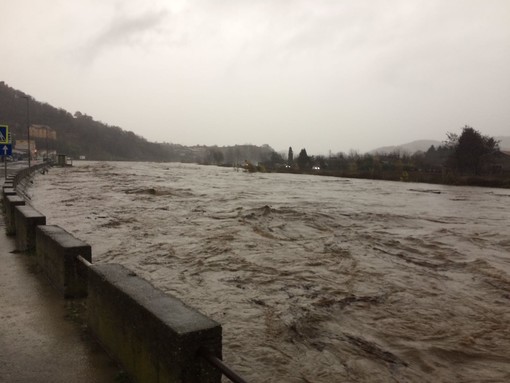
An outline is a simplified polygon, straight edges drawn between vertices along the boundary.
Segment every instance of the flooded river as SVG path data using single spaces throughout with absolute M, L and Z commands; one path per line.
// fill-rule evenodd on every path
M 80 162 L 71 168 L 55 168 L 45 175 L 37 175 L 27 192 L 34 206 L 46 215 L 48 224 L 58 224 L 93 246 L 93 262 L 117 262 L 125 265 L 163 290 L 179 298 L 223 325 L 225 362 L 251 382 L 510 382 L 510 190 L 359 180 L 288 174 L 250 174 L 227 168 L 180 164 Z

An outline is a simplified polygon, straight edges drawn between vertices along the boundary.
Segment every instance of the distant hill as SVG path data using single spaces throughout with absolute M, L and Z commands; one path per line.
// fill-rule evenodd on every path
M 77 158 L 82 155 L 91 160 L 119 160 L 168 162 L 172 161 L 205 163 L 230 164 L 234 161 L 241 161 L 248 160 L 254 162 L 265 161 L 273 156 L 274 150 L 266 145 L 260 147 L 253 145 L 239 145 L 227 147 L 214 147 L 200 146 L 190 147 L 174 144 L 150 142 L 132 132 L 94 120 L 91 116 L 78 112 L 73 114 L 63 109 L 54 107 L 46 103 L 39 102 L 28 95 L 7 85 L 0 80 L 0 124 L 8 124 L 13 142 L 27 139 L 26 102 L 25 97 L 29 97 L 30 125 L 47 125 L 57 133 L 56 141 L 38 137 L 31 137 L 35 142 L 37 148 L 46 148 Z
M 380 154 L 386 154 L 397 151 L 412 154 L 418 151 L 426 151 L 433 145 L 437 147 L 443 143 L 441 141 L 433 140 L 417 140 L 412 142 L 400 145 L 392 146 L 388 146 L 377 148 L 369 152 L 373 154 L 379 153 Z
M 95 121 L 91 116 L 77 112 L 73 115 L 66 110 L 56 108 L 46 103 L 41 103 L 20 91 L 10 87 L 3 82 L 0 82 L 0 123 L 9 125 L 10 132 L 14 143 L 18 140 L 26 140 L 27 135 L 26 120 L 26 97 L 30 97 L 29 106 L 30 124 L 46 125 L 57 132 L 57 141 L 48 140 L 48 149 L 63 153 L 73 157 L 84 156 L 88 159 L 103 160 L 169 161 L 176 160 L 189 152 L 185 147 L 174 145 L 152 143 L 141 137 L 115 126 L 110 126 L 99 121 Z M 35 142 L 38 148 L 46 148 L 46 140 L 42 138 L 31 137 Z
M 412 154 L 418 151 L 426 151 L 433 145 L 437 148 L 438 146 L 443 145 L 444 141 L 430 140 L 419 140 L 400 145 L 392 146 L 387 146 L 376 148 L 368 153 L 375 154 L 377 153 L 382 154 L 386 154 L 391 153 L 397 151 L 399 152 Z M 510 151 L 510 136 L 496 136 L 495 139 L 501 142 L 499 144 L 501 150 Z
M 498 136 L 494 138 L 499 141 L 500 141 L 499 144 L 500 149 L 506 151 L 510 151 L 510 136 Z

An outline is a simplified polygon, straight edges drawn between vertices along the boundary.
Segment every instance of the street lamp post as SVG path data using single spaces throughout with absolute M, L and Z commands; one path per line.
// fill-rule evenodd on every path
M 29 109 L 29 96 L 23 96 L 21 97 L 26 99 L 26 105 L 27 111 L 26 115 L 27 121 L 27 141 L 28 159 L 28 167 L 32 166 L 31 165 L 31 160 L 30 141 L 30 128 Z
M 49 160 L 48 151 L 48 129 L 49 129 L 47 125 L 46 128 L 46 143 L 45 141 L 46 147 L 46 162 L 50 161 Z

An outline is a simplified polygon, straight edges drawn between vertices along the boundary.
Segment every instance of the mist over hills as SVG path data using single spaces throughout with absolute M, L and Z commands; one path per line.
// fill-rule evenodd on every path
M 495 139 L 499 141 L 499 144 L 500 150 L 505 151 L 510 151 L 510 136 L 496 136 Z
M 267 161 L 282 162 L 282 157 L 268 145 L 258 146 L 249 144 L 230 146 L 184 146 L 179 144 L 150 142 L 137 134 L 96 120 L 92 117 L 78 111 L 73 114 L 65 110 L 38 101 L 21 91 L 13 88 L 0 81 L 0 124 L 8 125 L 14 142 L 18 140 L 27 140 L 26 97 L 29 97 L 30 123 L 36 125 L 47 125 L 57 133 L 57 140 L 46 140 L 36 137 L 30 137 L 35 141 L 38 148 L 46 148 L 77 158 L 82 155 L 91 160 L 114 160 L 174 162 L 191 162 L 207 164 L 229 164 L 240 163 L 246 160 L 254 163 Z M 376 148 L 368 153 L 386 154 L 397 151 L 412 154 L 418 151 L 426 151 L 433 145 L 437 147 L 444 142 L 436 140 L 418 140 L 406 144 Z M 510 136 L 494 137 L 500 141 L 500 149 L 510 151 Z
M 374 149 L 369 152 L 372 154 L 386 154 L 397 151 L 400 152 L 405 152 L 410 154 L 414 153 L 418 151 L 425 151 L 429 149 L 433 145 L 437 147 L 443 143 L 441 141 L 433 140 L 417 140 L 405 144 L 389 146 L 385 146 Z
M 246 160 L 253 162 L 265 161 L 271 158 L 276 152 L 268 145 L 258 146 L 248 144 L 224 147 L 210 146 L 194 146 L 190 147 L 177 144 L 150 142 L 144 138 L 132 132 L 96 120 L 92 117 L 78 111 L 73 114 L 61 108 L 57 108 L 46 103 L 39 102 L 23 92 L 13 88 L 0 81 L 0 124 L 8 125 L 13 142 L 27 139 L 27 96 L 29 100 L 30 125 L 46 125 L 56 132 L 57 140 L 52 140 L 36 137 L 31 137 L 38 148 L 46 148 L 77 158 L 82 155 L 91 160 L 127 160 L 132 161 L 185 162 L 229 164 Z
M 370 151 L 369 153 L 374 154 L 386 154 L 394 152 L 398 152 L 412 154 L 416 152 L 421 151 L 426 152 L 433 144 L 436 148 L 439 146 L 444 144 L 444 141 L 432 140 L 417 140 L 408 143 L 399 145 L 391 146 L 386 146 L 377 148 Z M 493 138 L 500 142 L 499 143 L 500 150 L 505 151 L 510 151 L 510 136 L 497 136 Z

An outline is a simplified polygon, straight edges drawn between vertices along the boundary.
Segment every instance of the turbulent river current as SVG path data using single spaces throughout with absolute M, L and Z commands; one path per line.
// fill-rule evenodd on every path
M 58 224 L 92 246 L 94 263 L 119 262 L 167 293 L 172 294 L 223 325 L 223 356 L 227 364 L 251 382 L 510 382 L 510 190 L 375 181 L 286 174 L 250 174 L 226 168 L 181 164 L 81 162 L 70 168 L 53 168 L 47 175 L 37 175 L 26 191 L 32 205 L 46 215 L 48 224 Z

